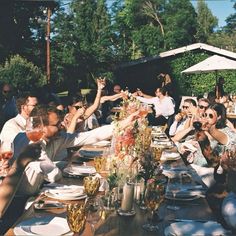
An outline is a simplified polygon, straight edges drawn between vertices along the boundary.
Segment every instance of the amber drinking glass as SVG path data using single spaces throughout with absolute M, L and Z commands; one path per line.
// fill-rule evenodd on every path
M 100 179 L 98 177 L 88 176 L 86 177 L 85 177 L 83 181 L 84 189 L 85 192 L 88 196 L 89 197 L 95 196 L 97 193 L 99 189 L 100 185 Z
M 74 234 L 74 236 L 79 236 L 84 230 L 86 222 L 86 217 L 85 204 L 70 204 L 68 205 L 67 206 L 67 221 L 70 229 Z

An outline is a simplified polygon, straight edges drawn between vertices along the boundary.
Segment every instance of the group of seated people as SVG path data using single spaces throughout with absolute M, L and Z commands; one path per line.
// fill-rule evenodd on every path
M 5 122 L 0 135 L 0 141 L 6 140 L 14 143 L 14 156 L 10 161 L 2 162 L 0 170 L 7 169 L 9 174 L 4 178 L 0 184 L 0 234 L 3 234 L 14 222 L 11 210 L 14 210 L 14 200 L 17 201 L 17 196 L 23 196 L 27 198 L 38 193 L 44 181 L 51 182 L 56 182 L 62 177 L 61 166 L 65 160 L 69 148 L 91 144 L 111 138 L 113 133 L 114 125 L 110 124 L 101 126 L 98 121 L 100 116 L 99 107 L 108 101 L 113 101 L 127 97 L 127 92 L 120 89 L 114 95 L 108 96 L 102 96 L 102 91 L 105 86 L 105 79 L 98 79 L 96 96 L 92 104 L 85 104 L 79 96 L 70 98 L 68 104 L 68 110 L 67 114 L 62 113 L 59 107 L 39 104 L 40 103 L 35 95 L 28 93 L 19 97 L 16 101 L 18 112 L 17 116 Z M 168 124 L 168 135 L 176 145 L 186 162 L 186 164 L 190 164 L 199 174 L 205 183 L 209 188 L 209 199 L 212 199 L 213 195 L 218 187 L 218 182 L 222 186 L 226 186 L 226 172 L 227 174 L 227 184 L 232 187 L 233 178 L 235 163 L 228 164 L 231 160 L 231 150 L 236 143 L 236 139 L 235 130 L 231 122 L 226 118 L 226 109 L 224 105 L 216 102 L 211 102 L 207 99 L 201 97 L 197 102 L 191 98 L 184 100 L 183 104 L 178 113 L 176 114 L 176 103 L 174 99 L 167 94 L 165 88 L 161 87 L 156 89 L 154 97 L 143 93 L 140 89 L 130 95 L 141 102 L 153 105 L 154 112 L 148 115 L 149 125 L 164 125 Z M 44 124 L 44 133 L 40 144 L 31 144 L 25 132 L 26 120 L 31 116 L 41 116 Z M 124 129 L 139 117 L 138 110 L 126 118 L 119 121 L 119 128 Z M 234 188 L 228 188 L 227 191 L 234 191 Z M 218 209 L 221 206 L 219 202 Z M 18 213 L 20 213 L 23 208 Z
M 68 106 L 70 111 L 64 116 L 56 106 L 51 106 L 43 104 L 39 104 L 35 95 L 26 93 L 17 99 L 17 107 L 19 112 L 17 116 L 7 121 L 3 127 L 0 136 L 1 141 L 8 141 L 14 143 L 14 155 L 12 159 L 8 160 L 2 160 L 1 163 L 0 171 L 7 170 L 9 175 L 2 178 L 0 185 L 0 234 L 3 234 L 14 222 L 24 208 L 21 202 L 22 210 L 18 207 L 16 212 L 14 208 L 17 204 L 19 198 L 27 199 L 28 197 L 33 196 L 39 192 L 42 185 L 45 181 L 50 182 L 55 182 L 60 180 L 62 176 L 61 167 L 67 163 L 64 160 L 67 155 L 67 149 L 77 146 L 89 145 L 104 140 L 111 139 L 113 133 L 114 125 L 112 124 L 94 128 L 91 130 L 86 129 L 86 122 L 89 117 L 94 114 L 100 103 L 102 90 L 105 86 L 105 79 L 97 79 L 97 94 L 93 104 L 87 107 L 83 106 L 80 101 L 72 101 Z M 31 116 L 40 116 L 43 121 L 43 136 L 40 145 L 31 145 L 26 133 L 26 120 Z M 133 120 L 138 118 L 138 111 L 119 121 L 119 127 L 122 129 L 126 128 Z M 102 97 L 102 102 L 109 100 L 114 100 L 114 95 Z M 124 95 L 121 92 L 119 95 L 115 95 L 115 99 Z

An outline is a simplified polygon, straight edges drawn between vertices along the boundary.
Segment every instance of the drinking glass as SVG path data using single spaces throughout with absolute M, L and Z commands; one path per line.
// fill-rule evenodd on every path
M 172 194 L 173 198 L 173 205 L 171 205 L 167 206 L 168 209 L 173 210 L 179 210 L 180 208 L 180 207 L 176 205 L 176 197 L 177 193 L 181 191 L 182 182 L 182 178 L 181 175 L 179 176 L 175 176 L 171 178 L 168 179 L 168 192 L 169 190 Z
M 86 222 L 86 217 L 85 204 L 70 204 L 68 205 L 67 206 L 67 221 L 70 229 L 74 234 L 72 235 L 80 235 L 84 230 Z
M 144 197 L 145 203 L 148 209 L 151 210 L 151 218 L 150 218 L 148 223 L 147 223 L 142 226 L 143 228 L 144 229 L 148 231 L 158 231 L 159 228 L 157 224 L 156 223 L 161 220 L 160 219 L 158 215 L 155 212 L 159 207 L 162 202 L 163 202 L 164 198 L 164 186 L 163 184 L 159 184 L 154 181 L 152 182 L 147 184 L 147 186 Z
M 85 192 L 88 196 L 89 197 L 95 196 L 97 193 L 99 189 L 100 185 L 100 179 L 98 177 L 88 176 L 86 177 L 85 177 L 83 181 L 84 189 Z
M 13 156 L 14 151 L 14 147 L 13 142 L 9 141 L 1 141 L 0 154 L 0 164 L 2 168 L 6 162 L 7 163 Z M 2 176 L 6 176 L 8 172 L 8 170 L 6 169 L 2 169 L 0 175 Z
M 89 198 L 86 203 L 86 219 L 89 224 L 90 224 L 91 228 L 92 234 L 95 235 L 95 224 L 97 224 L 99 220 L 100 220 L 103 213 L 103 203 L 100 197 L 96 197 L 92 198 Z
M 146 117 L 149 112 L 149 108 L 148 104 L 142 104 L 139 109 L 139 116 L 143 118 Z
M 153 148 L 152 152 L 153 150 L 154 160 L 159 161 L 160 161 L 162 155 L 163 149 L 163 147 L 161 146 L 156 146 L 158 147 L 153 147 Z
M 44 133 L 43 130 L 43 124 L 42 117 L 40 116 L 31 116 L 33 117 L 29 117 L 26 121 L 26 134 L 29 140 L 33 142 L 38 142 L 42 137 Z
M 99 157 L 95 157 L 94 160 L 94 166 L 97 172 L 97 173 L 101 173 L 104 168 L 106 160 L 107 159 L 103 156 L 97 156 Z

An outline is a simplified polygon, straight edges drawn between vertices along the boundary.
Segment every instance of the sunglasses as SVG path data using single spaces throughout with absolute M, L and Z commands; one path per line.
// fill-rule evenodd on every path
M 207 117 L 211 119 L 215 118 L 214 117 L 214 115 L 210 113 L 204 113 L 203 116 L 204 118 L 208 118 Z
M 182 106 L 183 109 L 188 109 L 190 107 L 188 106 Z
M 72 106 L 77 110 L 83 108 L 85 106 Z
M 209 107 L 207 106 L 199 105 L 198 107 L 201 109 L 207 109 Z

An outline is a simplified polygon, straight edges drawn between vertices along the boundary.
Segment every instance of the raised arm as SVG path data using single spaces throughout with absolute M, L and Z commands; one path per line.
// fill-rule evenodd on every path
M 97 79 L 97 92 L 96 97 L 93 104 L 85 110 L 84 117 L 84 119 L 86 119 L 92 115 L 98 108 L 100 104 L 100 102 L 102 90 L 105 86 L 105 79 Z

